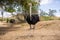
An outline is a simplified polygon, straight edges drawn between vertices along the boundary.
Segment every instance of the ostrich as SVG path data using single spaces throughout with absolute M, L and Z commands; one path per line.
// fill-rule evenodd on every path
M 12 19 L 11 18 L 10 23 L 15 23 L 15 21 L 16 20 Z
M 15 20 L 14 19 L 10 19 L 9 24 L 10 22 L 10 27 L 13 27 L 13 23 L 15 23 Z
M 34 29 L 35 29 L 35 25 L 39 20 L 39 18 L 38 14 L 31 14 L 31 12 L 32 6 L 30 2 L 29 6 L 30 4 L 30 14 L 28 15 L 26 15 L 26 20 L 29 25 L 30 25 L 30 29 Z M 31 25 L 34 25 L 34 27 L 32 28 Z

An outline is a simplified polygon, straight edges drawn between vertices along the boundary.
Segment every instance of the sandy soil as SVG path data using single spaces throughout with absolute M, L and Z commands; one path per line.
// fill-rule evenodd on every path
M 0 22 L 0 40 L 60 40 L 60 21 L 58 20 L 54 20 L 52 21 L 44 21 L 38 22 L 35 26 L 37 27 L 33 30 L 30 30 L 29 27 L 30 26 L 26 23 L 16 25 L 18 24 L 15 24 L 12 28 L 8 22 L 8 24 L 4 22 Z

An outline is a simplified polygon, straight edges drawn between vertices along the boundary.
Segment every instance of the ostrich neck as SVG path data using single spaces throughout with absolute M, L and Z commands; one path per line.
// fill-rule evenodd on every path
M 30 19 L 31 21 L 31 16 L 32 10 L 32 6 L 30 6 Z

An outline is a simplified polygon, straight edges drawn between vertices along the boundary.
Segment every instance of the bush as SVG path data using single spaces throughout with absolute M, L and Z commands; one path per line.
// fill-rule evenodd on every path
M 60 19 L 60 18 L 58 19 L 59 21 Z
M 41 16 L 40 19 L 41 21 L 45 21 L 54 20 L 54 18 L 47 16 Z
M 1 19 L 0 19 L 1 22 L 3 20 Z

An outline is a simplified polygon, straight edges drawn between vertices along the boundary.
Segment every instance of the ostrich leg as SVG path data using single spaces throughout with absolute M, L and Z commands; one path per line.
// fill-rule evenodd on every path
M 35 29 L 35 25 L 33 25 L 33 29 Z
M 30 25 L 30 29 L 33 29 L 31 27 L 31 23 Z

